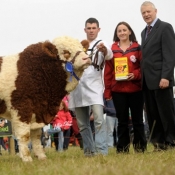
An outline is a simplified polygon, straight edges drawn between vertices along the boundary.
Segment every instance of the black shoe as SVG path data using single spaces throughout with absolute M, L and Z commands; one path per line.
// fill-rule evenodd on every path
M 129 150 L 130 144 L 126 145 L 128 146 L 123 146 L 120 144 L 118 144 L 116 148 L 117 148 L 116 151 L 117 149 L 117 153 L 129 153 Z
M 117 148 L 116 153 L 119 154 L 123 153 L 124 154 L 128 154 L 129 152 L 129 148 L 126 149 L 126 148 L 121 149 L 123 148 Z
M 158 143 L 154 143 L 153 146 L 154 144 L 154 148 L 153 152 L 156 152 L 165 151 L 169 148 L 168 147 L 166 144 Z
M 119 154 L 129 154 L 129 151 L 118 151 L 117 149 L 116 153 Z
M 135 153 L 144 153 L 145 151 L 145 149 L 143 148 L 139 149 L 134 149 Z
M 173 143 L 166 142 L 167 149 L 171 149 L 170 150 L 175 148 L 175 144 Z
M 135 153 L 144 153 L 147 148 L 147 146 L 145 144 L 144 146 L 139 144 L 133 144 L 134 149 Z

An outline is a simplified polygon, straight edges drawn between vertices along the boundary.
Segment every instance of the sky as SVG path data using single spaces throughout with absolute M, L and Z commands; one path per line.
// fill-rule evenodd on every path
M 99 37 L 107 42 L 111 45 L 115 28 L 118 23 L 122 21 L 129 23 L 134 31 L 138 41 L 140 43 L 141 39 L 140 34 L 143 29 L 146 25 L 142 18 L 140 11 L 140 6 L 145 1 L 139 0 L 67 0 L 0 0 L 0 21 L 1 25 L 0 30 L 0 56 L 15 54 L 20 52 L 24 50 L 28 45 L 48 40 L 51 41 L 55 38 L 59 36 L 63 36 L 67 35 L 81 40 L 86 39 L 86 36 L 84 32 L 85 22 L 89 17 L 94 17 L 99 20 L 101 31 L 100 29 Z M 171 23 L 175 30 L 175 20 L 173 19 L 175 16 L 175 12 L 174 7 L 171 0 L 162 1 L 160 0 L 152 0 L 158 10 L 157 17 L 164 21 Z

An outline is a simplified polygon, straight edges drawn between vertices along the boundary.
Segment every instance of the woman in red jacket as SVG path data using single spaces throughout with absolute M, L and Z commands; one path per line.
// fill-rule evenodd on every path
M 58 133 L 58 151 L 63 151 L 63 145 L 64 141 L 63 132 L 69 129 L 72 124 L 72 118 L 70 112 L 68 111 L 68 107 L 66 105 L 64 101 L 63 100 L 58 108 L 58 112 L 57 114 L 51 123 L 53 127 L 52 129 L 48 129 L 47 132 L 50 136 L 52 134 Z
M 137 43 L 135 35 L 129 24 L 125 22 L 120 22 L 116 27 L 114 34 L 113 40 L 112 49 L 114 55 L 112 60 L 106 61 L 104 75 L 105 88 L 104 95 L 105 99 L 108 100 L 113 99 L 114 105 L 116 110 L 118 121 L 118 138 L 117 151 L 118 153 L 123 152 L 129 152 L 130 141 L 128 124 L 129 118 L 129 108 L 131 112 L 133 126 L 134 130 L 134 136 L 133 145 L 136 152 L 143 152 L 146 148 L 146 140 L 144 131 L 143 116 L 143 97 L 141 87 L 141 79 L 140 66 L 141 56 L 140 45 Z

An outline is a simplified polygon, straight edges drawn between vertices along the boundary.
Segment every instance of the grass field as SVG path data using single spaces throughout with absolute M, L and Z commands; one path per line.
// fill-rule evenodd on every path
M 99 156 L 88 158 L 84 157 L 83 152 L 79 147 L 70 146 L 68 150 L 62 153 L 56 152 L 54 148 L 46 148 L 45 150 L 48 158 L 44 161 L 40 161 L 32 155 L 33 159 L 33 163 L 26 163 L 22 162 L 20 158 L 16 155 L 9 155 L 8 152 L 2 151 L 2 156 L 0 156 L 0 175 L 175 175 L 175 150 L 170 150 L 163 152 L 152 152 L 153 148 L 151 145 L 148 145 L 148 149 L 144 154 L 140 153 L 134 153 L 132 146 L 129 154 L 116 154 L 115 148 L 110 148 L 108 156 Z

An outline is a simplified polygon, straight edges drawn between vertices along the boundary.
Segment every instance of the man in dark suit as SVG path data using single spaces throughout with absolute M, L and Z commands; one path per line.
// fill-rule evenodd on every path
M 146 28 L 141 32 L 142 42 L 141 46 L 142 50 L 142 56 L 143 56 L 141 64 L 142 76 L 142 82 L 144 94 L 147 113 L 149 126 L 151 131 L 153 131 L 151 137 L 151 141 L 154 145 L 155 151 L 165 150 L 170 147 L 175 147 L 175 113 L 173 103 L 173 95 L 174 77 L 175 55 L 175 37 L 173 28 L 170 24 L 162 21 L 156 17 L 157 11 L 153 3 L 149 1 L 145 1 L 141 6 L 141 10 L 142 16 L 144 20 L 147 24 Z

